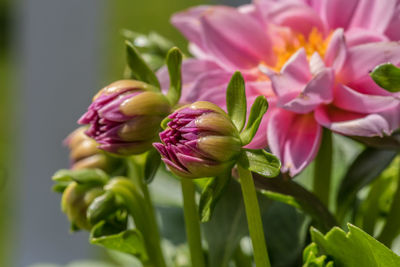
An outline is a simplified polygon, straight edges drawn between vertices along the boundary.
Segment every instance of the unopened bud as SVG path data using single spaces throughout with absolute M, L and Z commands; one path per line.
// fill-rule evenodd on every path
M 162 156 L 162 160 L 167 164 L 170 170 L 179 176 L 190 178 L 196 178 L 216 176 L 225 171 L 235 163 L 242 147 L 239 134 L 228 115 L 221 109 L 212 103 L 200 101 L 190 105 L 183 107 L 176 111 L 168 117 L 171 121 L 167 124 L 168 128 L 159 134 L 162 142 L 153 144 Z
M 89 107 L 87 112 L 77 121 L 81 124 L 91 124 L 86 134 L 94 139 L 100 144 L 99 148 L 115 154 L 123 155 L 140 154 L 150 149 L 152 144 L 157 138 L 162 119 L 170 113 L 170 104 L 166 97 L 162 94 L 152 89 L 151 85 L 135 80 L 121 80 L 111 84 L 103 89 L 94 97 L 93 102 Z

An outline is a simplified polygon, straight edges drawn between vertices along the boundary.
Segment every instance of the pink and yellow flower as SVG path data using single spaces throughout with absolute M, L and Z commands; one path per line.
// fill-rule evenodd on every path
M 246 81 L 246 94 L 250 105 L 259 94 L 266 95 L 271 107 L 264 118 L 257 136 L 249 146 L 259 148 L 267 146 L 282 160 L 282 171 L 294 176 L 306 167 L 314 158 L 318 151 L 321 139 L 322 127 L 326 127 L 337 133 L 353 136 L 379 136 L 388 135 L 400 126 L 400 94 L 390 93 L 377 86 L 369 76 L 369 71 L 379 64 L 386 62 L 400 65 L 400 33 L 400 0 L 255 0 L 252 4 L 235 8 L 224 6 L 201 6 L 173 15 L 172 22 L 190 41 L 190 49 L 195 58 L 186 60 L 183 64 L 183 102 L 190 102 L 201 100 L 211 101 L 221 106 L 225 105 L 225 90 L 231 76 L 236 70 L 241 71 Z M 164 85 L 167 81 L 166 70 L 161 70 L 159 76 Z

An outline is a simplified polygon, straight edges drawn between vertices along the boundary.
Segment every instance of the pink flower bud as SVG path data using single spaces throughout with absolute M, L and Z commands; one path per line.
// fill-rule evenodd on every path
M 160 128 L 160 123 L 164 117 L 168 115 L 170 111 L 170 105 L 165 96 L 152 88 L 151 85 L 138 81 L 132 80 L 121 80 L 111 84 L 103 89 L 94 97 L 93 102 L 89 107 L 87 112 L 79 119 L 78 123 L 83 124 L 89 124 L 90 126 L 86 133 L 90 137 L 94 139 L 100 144 L 99 148 L 112 153 L 123 155 L 139 154 L 148 150 L 156 139 Z
M 154 147 L 159 151 L 162 156 L 162 160 L 167 164 L 171 171 L 181 177 L 194 178 L 209 177 L 218 175 L 234 165 L 236 158 L 239 154 L 242 146 L 238 132 L 231 120 L 225 112 L 217 106 L 208 102 L 203 102 L 199 101 L 189 106 L 184 106 L 169 116 L 171 120 L 168 124 L 168 128 L 160 133 L 161 143 L 155 143 Z

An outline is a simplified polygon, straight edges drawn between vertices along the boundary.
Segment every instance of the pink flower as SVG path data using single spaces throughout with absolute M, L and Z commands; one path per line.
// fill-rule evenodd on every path
M 306 167 L 314 158 L 318 152 L 323 126 L 341 134 L 353 136 L 379 136 L 388 135 L 400 126 L 400 94 L 390 93 L 378 87 L 369 76 L 369 71 L 380 63 L 389 62 L 400 65 L 400 44 L 396 41 L 400 39 L 400 0 L 255 0 L 253 4 L 235 8 L 223 6 L 199 6 L 177 14 L 172 18 L 172 22 L 190 41 L 190 50 L 196 58 L 187 60 L 183 63 L 183 101 L 207 100 L 224 107 L 226 87 L 230 77 L 237 70 L 241 71 L 246 81 L 246 93 L 250 105 L 258 94 L 264 94 L 270 102 L 270 108 L 263 120 L 256 138 L 249 146 L 254 147 L 264 147 L 268 144 L 272 152 L 282 160 L 282 171 L 294 176 Z M 166 84 L 167 80 L 164 69 L 159 74 L 162 84 Z

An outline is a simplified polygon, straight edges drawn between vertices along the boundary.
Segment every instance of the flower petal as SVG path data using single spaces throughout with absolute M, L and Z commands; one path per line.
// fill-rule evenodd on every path
M 358 4 L 359 0 L 321 0 L 321 11 L 320 15 L 327 24 L 330 30 L 331 29 L 343 28 L 346 30 L 350 23 Z
M 374 113 L 381 112 L 388 109 L 393 108 L 398 105 L 400 101 L 391 96 L 369 95 L 360 93 L 345 85 L 341 84 L 337 84 L 335 88 L 334 100 L 333 104 L 338 107 L 342 109 L 348 110 L 353 112 L 364 113 Z
M 347 31 L 346 32 L 346 42 L 348 46 L 353 46 L 370 43 L 376 42 L 380 42 L 389 41 L 389 40 L 384 34 L 376 32 L 376 31 L 358 28 L 352 28 Z
M 399 106 L 381 113 L 369 114 L 364 114 L 346 111 L 330 105 L 331 106 L 320 106 L 315 112 L 315 118 L 318 122 L 320 124 L 334 131 L 345 135 L 356 136 L 367 136 L 367 137 L 388 135 L 400 125 L 399 114 Z
M 278 97 L 293 98 L 300 93 L 312 76 L 312 75 L 309 69 L 309 65 L 305 51 L 302 47 L 286 62 L 282 69 L 280 73 L 269 72 L 267 73 L 272 83 L 272 87 L 275 93 Z
M 203 38 L 203 34 L 200 22 L 200 18 L 204 13 L 204 12 L 210 8 L 210 6 L 199 6 L 197 7 L 191 8 L 181 12 L 174 14 L 171 18 L 171 23 L 182 32 L 183 35 L 191 42 L 195 44 L 201 49 L 204 49 L 202 38 Z
M 255 18 L 248 14 L 241 13 L 237 9 L 229 7 L 217 7 L 211 8 L 205 11 L 201 19 L 202 31 L 206 34 L 204 40 L 205 48 L 217 59 L 226 66 L 232 70 L 241 69 L 247 69 L 255 67 L 262 61 L 272 64 L 274 60 L 271 41 L 266 30 Z
M 349 48 L 348 53 L 347 59 L 342 69 L 338 75 L 341 82 L 345 84 L 356 81 L 368 75 L 371 70 L 378 65 L 383 63 L 390 62 L 395 65 L 400 65 L 400 43 L 396 42 L 381 42 L 379 43 L 373 43 L 360 45 Z
M 378 0 L 360 0 L 356 10 L 355 11 L 352 18 L 351 27 L 357 27 L 371 30 L 378 33 L 384 33 L 393 17 L 396 4 L 397 0 L 384 0 L 386 1 Z
M 289 172 L 290 176 L 294 176 L 304 169 L 315 157 L 318 151 L 320 143 L 322 129 L 315 121 L 312 113 L 303 115 L 297 114 L 281 109 L 276 109 L 270 118 L 267 133 L 269 145 L 272 152 L 279 157 L 282 162 L 282 172 Z
M 255 5 L 262 15 L 266 22 L 281 26 L 288 27 L 294 31 L 302 34 L 307 37 L 311 31 L 315 28 L 319 30 L 320 32 L 324 32 L 324 26 L 322 21 L 316 12 L 309 6 L 304 4 L 299 1 L 287 0 L 276 1 L 264 0 L 255 1 Z
M 328 46 L 327 50 L 325 54 L 324 60 L 327 66 L 331 66 L 336 70 L 340 70 L 342 67 L 346 59 L 347 55 L 347 50 L 345 38 L 343 29 L 338 29 L 333 33 Z

